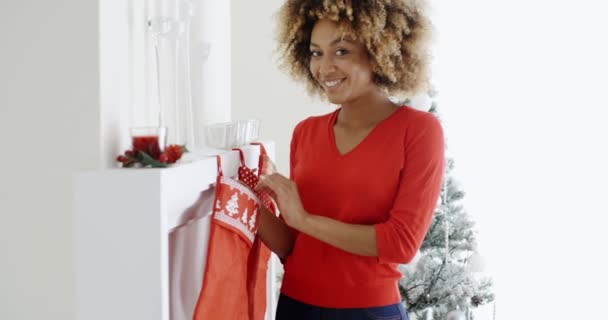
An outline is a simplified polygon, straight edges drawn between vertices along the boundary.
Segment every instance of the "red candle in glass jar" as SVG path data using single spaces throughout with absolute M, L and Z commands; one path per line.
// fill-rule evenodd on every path
M 166 135 L 166 127 L 130 127 L 132 142 L 132 147 L 134 151 L 140 151 L 145 152 L 154 159 L 158 159 L 165 147 Z
M 133 136 L 132 141 L 133 151 L 141 151 L 145 152 L 155 159 L 160 155 L 161 151 L 159 141 L 159 136 Z

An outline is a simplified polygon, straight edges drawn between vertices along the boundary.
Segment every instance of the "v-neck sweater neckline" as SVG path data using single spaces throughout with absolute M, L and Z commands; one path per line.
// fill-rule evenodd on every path
M 337 146 L 334 129 L 335 123 L 336 125 L 338 115 L 342 108 L 342 107 L 337 108 L 332 114 L 329 121 L 328 125 L 329 141 L 331 151 L 333 155 L 340 159 L 343 159 L 348 157 L 359 149 L 363 149 L 369 140 L 373 139 L 374 134 L 382 128 L 385 124 L 387 122 L 396 117 L 397 114 L 401 112 L 404 108 L 403 106 L 399 106 L 397 109 L 392 112 L 389 116 L 377 123 L 363 139 L 349 151 L 343 154 L 341 154 Z

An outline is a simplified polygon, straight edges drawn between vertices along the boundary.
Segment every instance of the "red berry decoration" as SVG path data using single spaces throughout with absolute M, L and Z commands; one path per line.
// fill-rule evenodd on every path
M 159 155 L 158 161 L 162 163 L 170 163 L 170 158 L 168 154 L 164 152 Z
M 154 147 L 150 148 L 151 144 L 153 147 L 155 143 L 150 143 L 144 139 L 137 137 L 138 139 L 134 140 L 134 150 L 126 150 L 123 155 L 117 156 L 116 160 L 122 164 L 122 167 L 132 167 L 136 164 L 146 167 L 146 166 L 150 167 L 161 168 L 173 163 L 180 159 L 184 152 L 188 152 L 185 146 L 175 145 L 168 145 L 162 153 Z
M 164 153 L 168 155 L 169 159 L 169 163 L 174 163 L 182 157 L 183 151 L 182 147 L 178 145 L 170 145 L 165 148 Z

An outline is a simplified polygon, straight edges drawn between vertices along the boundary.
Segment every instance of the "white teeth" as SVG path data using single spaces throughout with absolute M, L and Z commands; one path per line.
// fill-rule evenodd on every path
M 339 79 L 341 80 L 327 81 L 324 82 L 327 87 L 331 87 L 335 86 L 343 81 L 345 79 Z

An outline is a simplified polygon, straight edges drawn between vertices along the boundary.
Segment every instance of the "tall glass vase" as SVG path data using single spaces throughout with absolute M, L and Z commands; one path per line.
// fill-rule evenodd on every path
M 151 95 L 158 105 L 158 126 L 164 126 L 168 128 L 167 140 L 169 144 L 185 145 L 190 149 L 194 146 L 193 117 L 190 72 L 191 68 L 190 59 L 190 23 L 193 13 L 193 3 L 188 0 L 157 0 L 156 6 L 147 22 L 148 30 L 152 42 L 155 71 L 154 75 L 156 87 L 150 89 L 156 93 Z
M 176 56 L 175 61 L 176 83 L 176 119 L 178 139 L 184 141 L 184 143 L 190 150 L 194 150 L 195 145 L 192 94 L 192 85 L 191 72 L 192 66 L 190 58 L 191 50 L 191 21 L 194 15 L 194 3 L 190 0 L 178 0 L 178 37 L 176 43 Z

